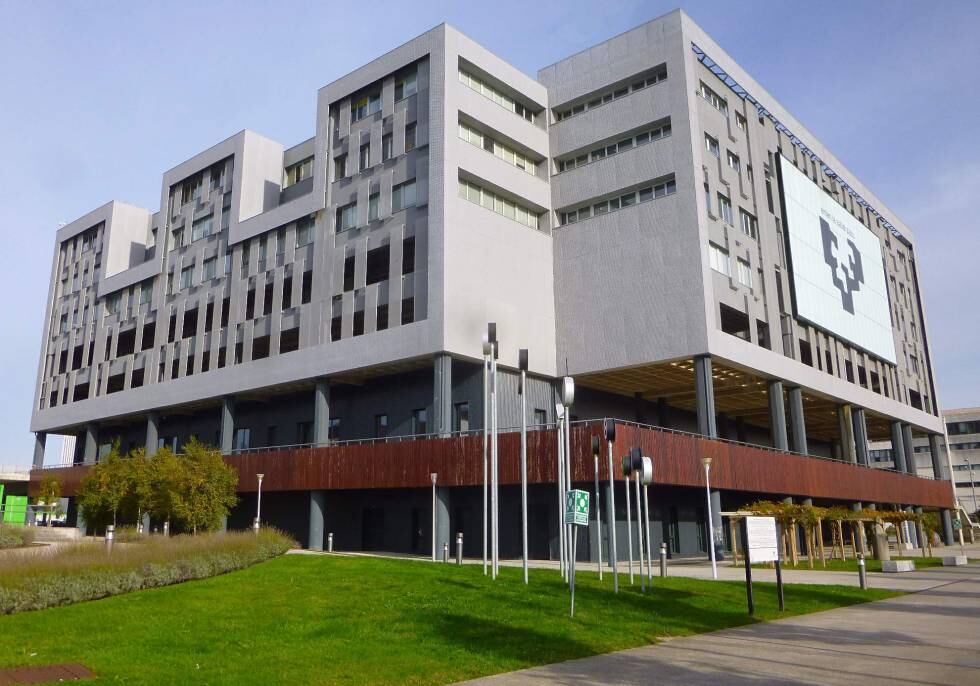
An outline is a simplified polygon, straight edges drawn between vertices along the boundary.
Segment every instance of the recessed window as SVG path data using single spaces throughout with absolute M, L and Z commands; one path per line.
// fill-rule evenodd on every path
M 368 222 L 377 221 L 380 217 L 380 193 L 376 192 L 369 195 L 368 218 Z
M 470 410 L 468 402 L 454 403 L 453 410 L 453 432 L 466 432 L 470 430 Z
M 393 135 L 391 133 L 382 135 L 382 161 L 386 161 L 392 158 L 393 154 Z
M 459 73 L 459 78 L 460 82 L 491 100 L 498 105 L 514 113 L 528 121 L 533 123 L 534 113 L 528 107 L 501 92 L 500 90 L 486 83 L 479 78 L 460 68 Z
M 380 94 L 373 94 L 371 95 L 366 95 L 351 103 L 351 121 L 355 122 L 380 111 L 381 107 L 381 103 Z
M 700 87 L 699 94 L 714 107 L 724 114 L 728 113 L 727 105 L 727 101 L 716 93 L 703 82 L 701 82 Z
M 717 139 L 705 133 L 705 146 L 707 151 L 711 154 L 717 157 L 720 157 L 720 147 Z
M 463 140 L 483 149 L 510 164 L 532 175 L 536 174 L 536 163 L 522 153 L 511 147 L 496 140 L 490 136 L 460 122 L 458 126 L 459 137 Z
M 402 251 L 403 255 L 402 262 L 402 274 L 407 275 L 413 273 L 415 270 L 415 247 L 416 245 L 415 236 L 403 238 L 403 246 Z
M 209 236 L 215 233 L 214 228 L 213 215 L 210 215 L 193 221 L 192 226 L 192 242 Z
M 740 159 L 736 154 L 729 150 L 727 150 L 727 161 L 729 168 L 730 168 L 737 172 L 740 171 Z
M 366 278 L 366 285 L 371 285 L 388 279 L 389 275 L 390 249 L 388 244 L 380 247 L 367 251 Z
M 347 177 L 348 175 L 347 160 L 348 158 L 346 153 L 334 158 L 334 179 L 339 180 Z
M 710 242 L 709 249 L 710 265 L 712 269 L 721 273 L 727 276 L 731 275 L 729 252 L 723 248 Z
M 296 225 L 296 249 L 311 244 L 313 240 L 313 232 L 314 224 L 313 220 L 307 217 L 299 220 Z
M 370 143 L 363 143 L 359 149 L 359 170 L 362 172 L 370 168 Z
M 745 132 L 747 128 L 747 121 L 745 117 L 739 113 L 735 112 L 735 119 L 737 128 Z
M 740 208 L 740 221 L 742 232 L 746 235 L 754 239 L 757 237 L 757 221 L 755 217 L 743 209 Z
M 313 176 L 313 165 L 314 159 L 312 156 L 286 167 L 284 171 L 284 188 L 291 186 Z
M 738 282 L 749 288 L 752 288 L 753 281 L 752 280 L 752 270 L 748 262 L 739 258 L 737 259 L 738 275 Z
M 180 277 L 180 290 L 190 288 L 193 282 L 193 266 L 189 266 L 181 270 Z
M 629 86 L 620 86 L 608 91 L 593 95 L 586 102 L 564 107 L 555 111 L 555 117 L 558 122 L 568 118 L 603 105 L 625 96 L 631 92 L 635 92 L 665 80 L 667 76 L 666 66 L 660 66 L 652 72 L 634 77 L 631 81 Z
M 395 85 L 394 96 L 395 101 L 401 100 L 417 93 L 417 72 L 413 71 L 396 81 Z
M 417 145 L 417 125 L 413 122 L 405 126 L 405 153 L 415 149 Z
M 374 428 L 375 426 L 375 437 L 380 438 L 388 436 L 388 431 L 389 427 L 388 422 L 388 414 L 379 414 L 375 416 Z
M 459 197 L 491 210 L 508 218 L 519 222 L 531 228 L 539 229 L 539 215 L 536 211 L 484 189 L 472 182 L 459 179 L 458 192 Z
M 719 193 L 718 196 L 718 201 L 719 213 L 726 224 L 733 225 L 733 216 L 731 203 L 729 198 Z
M 416 183 L 414 179 L 393 187 L 392 192 L 392 213 L 394 213 L 416 204 Z
M 202 281 L 208 281 L 214 279 L 216 276 L 216 270 L 217 258 L 213 257 L 205 260 L 204 259 L 202 273 Z
M 357 202 L 336 208 L 336 232 L 340 232 L 348 230 L 356 226 Z
M 412 411 L 412 429 L 411 433 L 414 435 L 424 435 L 428 433 L 427 410 L 424 408 L 420 408 Z

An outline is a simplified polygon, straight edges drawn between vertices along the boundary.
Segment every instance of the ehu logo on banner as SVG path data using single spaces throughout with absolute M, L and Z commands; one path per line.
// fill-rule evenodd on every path
M 847 253 L 845 259 L 840 259 L 842 257 L 838 240 L 826 219 L 821 216 L 820 220 L 824 259 L 831 271 L 832 280 L 836 288 L 840 291 L 843 308 L 852 315 L 855 313 L 853 298 L 853 293 L 860 290 L 860 286 L 864 281 L 864 274 L 861 255 L 860 251 L 850 239 L 847 240 Z

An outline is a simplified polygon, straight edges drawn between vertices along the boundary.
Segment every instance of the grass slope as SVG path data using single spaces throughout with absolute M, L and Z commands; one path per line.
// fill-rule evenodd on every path
M 105 681 L 135 684 L 258 684 L 281 683 L 328 684 L 439 684 L 641 645 L 663 637 L 693 634 L 748 623 L 743 584 L 677 578 L 655 579 L 653 590 L 645 595 L 622 580 L 620 595 L 612 594 L 610 574 L 600 583 L 595 573 L 578 573 L 575 619 L 568 619 L 568 595 L 556 571 L 531 570 L 530 587 L 524 588 L 518 568 L 503 568 L 496 583 L 483 576 L 481 567 L 354 557 L 290 555 L 227 575 L 60 608 L 0 617 L 0 667 L 78 661 L 93 669 Z M 897 595 L 883 591 L 827 586 L 786 586 L 787 615 L 821 610 Z M 757 617 L 767 619 L 778 617 L 773 586 L 759 583 L 756 589 Z

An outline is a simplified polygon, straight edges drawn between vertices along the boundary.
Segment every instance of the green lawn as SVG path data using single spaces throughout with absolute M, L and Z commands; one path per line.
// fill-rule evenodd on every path
M 848 571 L 857 574 L 858 570 L 858 561 L 850 557 L 848 560 L 828 559 L 825 567 L 817 560 L 815 560 L 813 570 L 810 570 L 804 560 L 796 567 L 786 564 L 782 565 L 784 570 L 829 571 Z M 891 560 L 913 560 L 917 569 L 942 566 L 942 557 L 892 557 Z M 881 572 L 881 560 L 870 558 L 865 560 L 867 572 Z M 752 568 L 771 568 L 772 564 L 754 564 Z M 971 559 L 971 563 L 976 561 Z
M 743 583 L 656 577 L 652 592 L 645 594 L 624 582 L 618 597 L 611 592 L 611 574 L 601 584 L 594 573 L 578 572 L 575 619 L 568 618 L 568 595 L 556 571 L 531 570 L 530 587 L 523 586 L 519 568 L 503 568 L 496 583 L 483 576 L 481 567 L 355 557 L 292 555 L 223 576 L 58 608 L 0 617 L 0 667 L 78 661 L 93 669 L 103 680 L 134 684 L 439 684 L 645 644 L 662 637 L 692 634 L 748 623 Z M 891 592 L 841 587 L 789 585 L 786 589 L 787 616 L 894 596 Z M 773 585 L 756 584 L 757 617 L 765 619 L 779 616 Z

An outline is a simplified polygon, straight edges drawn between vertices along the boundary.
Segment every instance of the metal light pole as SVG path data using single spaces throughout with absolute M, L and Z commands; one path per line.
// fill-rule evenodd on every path
M 488 528 L 489 524 L 488 511 L 488 449 L 489 427 L 489 387 L 488 372 L 492 350 L 492 346 L 489 340 L 489 335 L 485 334 L 483 338 L 483 448 L 483 520 L 482 524 L 483 534 L 483 573 L 487 575 L 488 565 Z
M 623 470 L 625 482 L 626 510 L 628 549 L 629 577 L 630 585 L 634 584 L 633 565 L 633 549 L 630 496 L 630 458 L 628 456 L 623 458 Z
M 618 558 L 616 538 L 615 486 L 613 460 L 615 433 L 615 422 L 608 418 L 604 423 L 605 436 L 607 441 L 609 492 L 610 501 L 608 523 L 610 535 L 610 558 L 612 564 L 614 579 L 614 592 L 618 594 Z
M 650 519 L 648 493 L 648 487 L 645 482 L 643 485 L 643 496 L 645 516 L 645 521 L 647 549 L 647 564 L 648 580 L 652 586 L 653 573 L 652 572 L 652 540 L 650 536 Z
M 264 474 L 258 472 L 257 477 L 258 482 L 257 503 L 257 508 L 256 515 L 253 527 L 256 533 L 259 531 L 261 519 L 261 505 L 262 485 Z
M 644 540 L 642 522 L 642 516 L 643 506 L 640 494 L 640 470 L 634 467 L 633 476 L 637 507 L 636 526 L 639 551 L 639 574 L 641 578 L 641 588 L 645 593 L 646 589 L 646 573 L 644 569 Z
M 569 376 L 564 376 L 562 382 L 562 402 L 565 411 L 564 434 L 565 475 L 566 481 L 565 488 L 566 492 L 572 489 L 570 426 L 571 420 L 570 409 L 574 401 L 574 380 Z M 573 524 L 567 524 L 566 540 L 568 548 L 568 560 L 574 561 L 576 550 L 577 535 Z
M 601 511 L 599 489 L 599 467 L 598 458 L 600 447 L 600 440 L 598 436 L 592 436 L 592 448 L 594 467 L 595 503 L 597 540 L 597 568 L 600 581 L 603 579 L 602 558 L 602 536 Z
M 709 528 L 709 539 L 708 544 L 712 569 L 712 573 L 713 579 L 718 580 L 715 549 L 713 519 L 711 504 L 710 481 L 709 476 L 712 458 L 706 455 L 701 459 L 705 469 L 707 508 L 707 516 Z
M 491 409 L 492 443 L 491 459 L 492 469 L 491 505 L 492 515 L 492 578 L 496 579 L 499 571 L 499 481 L 498 458 L 498 444 L 499 440 L 498 429 L 497 402 L 498 379 L 497 374 L 497 359 L 499 355 L 499 343 L 496 337 L 496 324 L 490 323 L 488 332 L 492 347 L 491 363 Z
M 558 498 L 559 560 L 560 571 L 563 577 L 567 579 L 566 554 L 566 545 L 564 517 L 564 462 L 563 435 L 564 407 L 559 402 L 556 406 L 556 428 L 557 462 L 556 479 Z
M 437 524 L 437 496 L 436 491 L 437 477 L 437 473 L 431 473 L 430 475 L 432 486 L 432 498 L 431 517 L 432 521 L 431 530 L 431 535 L 432 561 L 436 562 L 437 558 L 436 547 L 436 542 L 437 534 L 436 530 Z
M 526 384 L 526 374 L 528 367 L 528 349 L 520 349 L 519 354 L 520 382 L 519 388 L 521 403 L 521 432 L 520 461 L 522 538 L 523 575 L 525 584 L 528 584 L 528 545 L 527 522 L 527 417 Z

